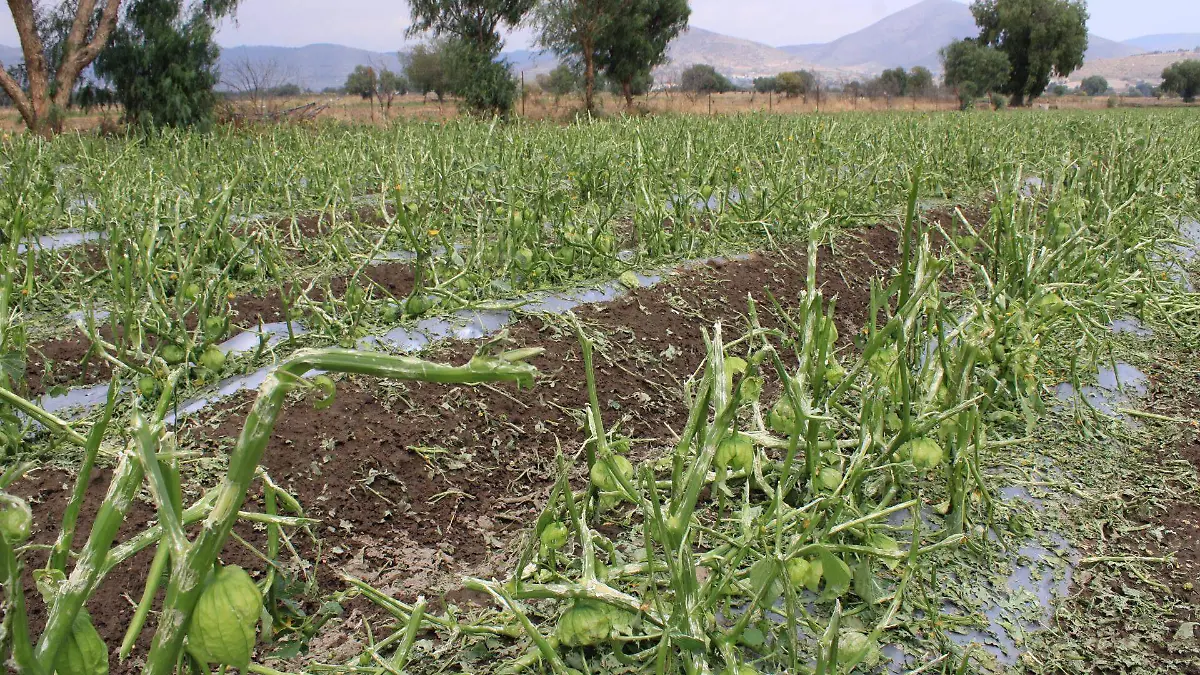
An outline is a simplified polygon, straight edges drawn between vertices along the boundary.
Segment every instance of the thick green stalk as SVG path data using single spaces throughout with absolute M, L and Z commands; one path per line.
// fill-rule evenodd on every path
M 212 510 L 204 521 L 201 530 L 184 555 L 175 560 L 156 634 L 147 661 L 145 675 L 169 675 L 182 646 L 190 618 L 200 594 L 203 575 L 211 567 L 229 535 L 288 393 L 311 369 L 362 374 L 393 379 L 425 381 L 448 384 L 476 384 L 512 380 L 520 385 L 531 385 L 537 369 L 527 364 L 510 360 L 504 355 L 495 358 L 475 357 L 465 366 L 455 367 L 431 363 L 420 359 L 338 349 L 300 351 L 268 376 L 250 413 L 230 460 L 230 469 L 221 484 Z
M 107 492 L 94 520 L 89 538 L 72 573 L 60 588 L 51 605 L 46 625 L 35 651 L 35 656 L 41 668 L 50 671 L 54 659 L 69 637 L 76 616 L 98 582 L 111 545 L 141 484 L 143 475 L 140 463 L 127 448 L 122 454 Z
M 81 447 L 86 447 L 87 439 L 76 431 L 66 422 L 51 413 L 45 411 L 21 397 L 5 388 L 0 387 L 0 403 L 9 403 L 48 428 L 55 433 L 61 433 L 74 444 Z
M 13 546 L 0 534 L 0 578 L 3 578 L 5 595 L 5 615 L 0 624 L 0 634 L 4 634 L 6 639 L 0 642 L 0 648 L 6 643 L 11 645 L 12 664 L 16 666 L 16 675 L 42 675 L 50 670 L 42 668 L 34 656 L 31 645 L 22 576 L 22 565 L 14 553 Z
M 52 551 L 49 567 L 65 572 L 70 547 L 73 542 L 79 511 L 89 485 L 91 475 L 100 446 L 114 410 L 117 394 L 119 390 L 118 384 L 115 379 L 110 386 L 106 403 L 100 419 L 94 424 L 87 437 L 82 461 L 70 501 L 64 511 L 62 529 Z

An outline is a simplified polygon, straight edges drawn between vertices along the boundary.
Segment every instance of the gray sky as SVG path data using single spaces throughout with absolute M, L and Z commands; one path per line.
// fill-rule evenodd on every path
M 390 51 L 400 47 L 408 20 L 407 5 L 401 0 L 243 0 L 237 22 L 229 22 L 219 31 L 218 40 L 224 46 L 247 44 L 297 46 L 320 42 L 338 43 L 377 51 Z M 902 8 L 916 4 L 917 0 L 692 0 L 692 25 L 722 33 L 776 45 L 829 41 L 862 28 Z M 1200 3 L 1195 0 L 1090 0 L 1091 32 L 1119 41 L 1153 33 L 1200 32 Z M 14 46 L 18 43 L 9 13 L 0 9 L 0 44 Z M 509 39 L 509 49 L 529 46 L 529 31 L 521 31 Z

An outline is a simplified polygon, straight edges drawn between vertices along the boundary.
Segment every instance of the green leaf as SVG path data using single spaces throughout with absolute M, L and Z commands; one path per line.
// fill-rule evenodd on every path
M 7 376 L 10 382 L 19 382 L 24 376 L 26 365 L 24 354 L 15 350 L 0 354 L 0 374 Z
M 671 633 L 671 641 L 677 646 L 686 651 L 697 654 L 703 654 L 707 651 L 705 642 L 692 636 L 677 632 Z
M 880 533 L 872 533 L 867 541 L 868 545 L 873 548 L 889 552 L 899 552 L 900 548 L 898 542 L 890 536 Z M 880 560 L 889 570 L 894 570 L 900 565 L 901 558 L 881 557 Z
M 773 558 L 763 558 L 752 566 L 749 577 L 753 591 L 763 609 L 769 610 L 782 594 L 777 582 L 780 572 L 780 566 L 777 560 Z
M 871 605 L 878 604 L 886 594 L 878 579 L 872 571 L 869 559 L 864 559 L 854 568 L 854 590 L 856 595 Z
M 847 564 L 839 557 L 826 550 L 822 550 L 820 556 L 823 569 L 823 574 L 826 583 L 823 597 L 830 599 L 841 597 L 849 590 L 852 579 L 851 571 Z
M 753 648 L 761 647 L 765 642 L 765 637 L 761 630 L 752 626 L 746 628 L 742 633 L 741 638 L 741 642 L 746 646 Z
M 60 675 L 107 675 L 109 671 L 108 650 L 92 623 L 86 611 L 80 610 L 72 625 L 72 631 L 55 660 L 55 674 Z

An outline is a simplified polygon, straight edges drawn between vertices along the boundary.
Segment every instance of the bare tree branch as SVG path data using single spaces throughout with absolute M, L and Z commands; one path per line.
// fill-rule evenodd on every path
M 121 0 L 107 0 L 100 20 L 92 39 L 85 44 L 90 19 L 95 7 L 95 0 L 81 0 L 64 52 L 64 56 L 56 77 L 57 89 L 55 97 L 55 104 L 66 107 L 76 80 L 80 74 L 100 53 L 115 28 Z
M 24 91 L 19 84 L 5 69 L 2 62 L 0 64 L 0 86 L 11 100 L 25 122 L 28 126 L 33 117 L 33 111 L 29 100 Z

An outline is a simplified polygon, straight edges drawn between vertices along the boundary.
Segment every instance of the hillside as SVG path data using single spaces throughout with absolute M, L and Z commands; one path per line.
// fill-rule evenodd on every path
M 895 13 L 861 30 L 829 43 L 785 46 L 780 49 L 804 60 L 827 67 L 851 67 L 876 72 L 886 68 L 922 66 L 935 70 L 940 69 L 939 50 L 952 41 L 979 34 L 968 5 L 952 0 L 925 0 L 913 6 Z M 1089 36 L 1087 59 L 1119 58 L 1139 53 L 1138 47 L 1109 40 L 1093 34 Z
M 0 62 L 7 68 L 19 62 L 23 61 L 23 56 L 21 50 L 15 47 L 0 45 Z
M 833 77 L 841 74 L 841 70 L 829 64 L 818 64 L 789 53 L 785 50 L 749 40 L 731 37 L 692 26 L 671 44 L 668 50 L 669 64 L 659 69 L 659 79 L 668 81 L 677 78 L 679 73 L 688 66 L 695 64 L 709 64 L 730 78 L 747 79 L 792 70 L 803 69 L 816 70 L 827 77 Z
M 897 66 L 910 67 L 918 65 L 933 68 L 939 65 L 937 52 L 943 46 L 954 40 L 978 34 L 978 30 L 967 6 L 953 0 L 927 0 L 893 14 L 866 28 L 829 43 L 785 46 L 781 49 L 802 59 L 827 66 L 854 67 L 876 70 Z
M 1200 50 L 1188 51 L 1142 54 L 1116 59 L 1100 59 L 1087 62 L 1082 69 L 1071 75 L 1070 82 L 1076 84 L 1086 77 L 1097 75 L 1105 77 L 1111 86 L 1120 91 L 1139 82 L 1161 83 L 1162 70 L 1176 62 L 1189 59 L 1200 59 Z
M 340 45 L 324 44 L 315 44 L 297 48 L 262 46 L 241 46 L 222 49 L 219 66 L 222 78 L 221 89 L 236 89 L 239 66 L 248 63 L 261 72 L 270 69 L 275 71 L 272 84 L 294 83 L 316 91 L 331 87 L 339 87 L 344 84 L 347 76 L 358 65 L 370 65 L 395 71 L 401 67 L 397 53 L 385 53 L 368 51 Z
M 1177 33 L 1173 34 L 1165 34 L 1149 35 L 1125 41 L 1124 44 L 1136 47 L 1147 52 L 1163 52 L 1183 50 L 1193 50 L 1200 49 L 1200 33 Z

